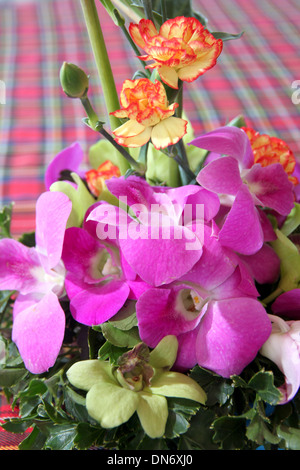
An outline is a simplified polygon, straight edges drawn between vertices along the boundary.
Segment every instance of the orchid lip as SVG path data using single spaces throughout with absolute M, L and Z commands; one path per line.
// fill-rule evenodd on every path
M 176 301 L 176 307 L 184 316 L 188 320 L 193 320 L 200 315 L 204 313 L 202 311 L 207 304 L 210 298 L 203 298 L 199 293 L 192 289 L 187 288 L 179 291 Z

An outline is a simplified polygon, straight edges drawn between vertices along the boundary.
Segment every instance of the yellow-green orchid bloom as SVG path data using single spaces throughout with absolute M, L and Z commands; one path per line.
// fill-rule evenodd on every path
M 158 438 L 164 435 L 168 414 L 168 406 L 166 397 L 179 397 L 189 399 L 204 404 L 206 400 L 206 394 L 196 382 L 185 374 L 169 371 L 176 359 L 178 344 L 176 336 L 165 336 L 151 353 L 144 343 L 140 343 L 132 350 L 122 356 L 119 360 L 118 366 L 113 366 L 109 362 L 96 359 L 78 362 L 71 366 L 67 373 L 67 377 L 72 385 L 87 392 L 86 399 L 86 405 L 89 415 L 101 424 L 102 428 L 111 428 L 119 426 L 129 420 L 136 411 L 146 434 L 151 438 Z

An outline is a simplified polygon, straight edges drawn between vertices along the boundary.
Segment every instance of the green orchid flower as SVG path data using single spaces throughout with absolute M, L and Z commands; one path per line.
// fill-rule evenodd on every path
M 140 422 L 146 434 L 151 438 L 158 438 L 164 435 L 168 414 L 168 405 L 166 397 L 179 397 L 189 399 L 204 404 L 206 400 L 206 395 L 202 388 L 191 378 L 181 373 L 170 371 L 176 359 L 178 347 L 178 341 L 174 335 L 164 337 L 154 350 L 150 352 L 148 348 L 144 343 L 140 343 L 131 350 L 120 357 L 117 365 L 113 365 L 108 362 L 96 359 L 78 362 L 72 365 L 67 373 L 68 379 L 73 386 L 87 392 L 86 399 L 86 407 L 90 416 L 101 424 L 102 428 L 114 428 L 128 421 L 135 412 L 137 412 Z

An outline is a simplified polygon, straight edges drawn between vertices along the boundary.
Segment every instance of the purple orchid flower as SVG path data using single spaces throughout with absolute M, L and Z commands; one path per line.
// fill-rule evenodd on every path
M 290 319 L 296 320 L 300 320 L 300 289 L 298 288 L 283 293 L 276 298 L 272 305 L 272 312 L 277 315 L 282 316 L 286 316 Z
M 138 177 L 132 176 L 126 179 L 122 178 L 112 178 L 106 182 L 110 192 L 118 198 L 120 202 L 125 202 L 125 209 L 120 205 L 115 210 L 117 214 L 109 219 L 103 216 L 105 209 L 109 214 L 111 206 L 100 205 L 87 216 L 88 221 L 95 221 L 118 226 L 120 250 L 129 265 L 140 278 L 148 284 L 155 286 L 166 284 L 180 277 L 191 269 L 200 258 L 202 253 L 201 233 L 204 221 L 210 220 L 217 214 L 220 205 L 218 197 L 214 194 L 202 188 L 193 185 L 176 188 L 152 187 L 144 180 Z M 204 210 L 200 216 L 196 214 L 198 206 Z M 198 232 L 196 227 L 195 220 L 198 220 Z M 126 213 L 128 208 L 131 216 Z
M 205 236 L 202 256 L 190 271 L 175 282 L 167 286 L 149 289 L 138 299 L 136 307 L 140 335 L 142 340 L 151 347 L 155 347 L 162 338 L 169 334 L 176 335 L 179 343 L 179 349 L 175 367 L 180 370 L 186 370 L 198 364 L 225 377 L 240 373 L 248 363 L 254 359 L 258 351 L 270 335 L 271 331 L 271 323 L 265 310 L 257 299 L 258 294 L 251 276 L 238 262 L 238 257 L 222 246 L 207 225 L 205 232 Z
M 70 311 L 77 322 L 90 326 L 102 324 L 116 314 L 124 305 L 127 299 L 136 299 L 148 288 L 147 284 L 138 278 L 136 274 L 130 267 L 119 250 L 117 237 L 111 240 L 107 238 L 104 242 L 98 239 L 93 223 L 85 221 L 83 228 L 71 227 L 66 230 L 62 258 L 67 271 L 65 283 L 66 292 L 70 300 Z M 102 203 L 97 203 L 88 212 L 92 211 Z
M 0 289 L 17 291 L 18 295 L 14 303 L 12 338 L 16 344 L 26 367 L 30 372 L 37 374 L 45 372 L 54 364 L 62 344 L 65 328 L 65 315 L 58 299 L 64 294 L 64 285 L 65 269 L 61 259 L 61 255 L 66 225 L 71 211 L 71 203 L 67 196 L 58 192 L 45 192 L 39 197 L 36 207 L 36 246 L 30 248 L 13 239 L 0 239 L 0 261 L 2 268 L 0 274 Z
M 287 216 L 293 208 L 294 201 L 293 186 L 280 163 L 276 163 L 263 168 L 259 163 L 254 163 L 254 157 L 249 138 L 243 130 L 235 127 L 225 126 L 194 139 L 190 144 L 214 152 L 208 164 L 198 174 L 197 181 L 203 187 L 220 195 L 222 203 L 228 206 L 228 211 L 219 235 L 222 244 L 244 255 L 251 255 L 260 250 L 264 242 L 264 238 L 258 209 L 266 207 L 275 211 L 281 215 Z
M 61 180 L 63 177 L 63 172 L 67 170 L 77 173 L 81 176 L 83 176 L 83 174 L 79 169 L 82 162 L 84 158 L 84 154 L 81 146 L 79 142 L 75 142 L 68 147 L 59 152 L 55 157 L 50 163 L 47 168 L 45 174 L 45 185 L 47 190 L 49 190 L 52 184 L 57 181 Z
M 272 333 L 262 347 L 260 353 L 274 362 L 285 377 L 285 381 L 283 385 L 278 388 L 281 393 L 281 398 L 279 404 L 284 404 L 292 400 L 298 391 L 300 386 L 300 321 L 285 321 L 280 317 L 273 315 L 269 315 L 270 319 L 272 322 Z

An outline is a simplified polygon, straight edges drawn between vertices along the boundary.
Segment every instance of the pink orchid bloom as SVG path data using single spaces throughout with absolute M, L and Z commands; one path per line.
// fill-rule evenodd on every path
M 132 176 L 126 179 L 122 178 L 112 178 L 106 182 L 109 191 L 121 201 L 125 200 L 126 207 L 130 208 L 132 216 L 131 218 L 121 206 L 117 207 L 103 204 L 95 208 L 87 217 L 87 221 L 94 221 L 100 224 L 108 223 L 108 219 L 104 216 L 104 212 L 117 214 L 109 223 L 118 227 L 119 232 L 125 229 L 126 233 L 119 236 L 119 243 L 120 249 L 127 263 L 144 282 L 153 286 L 157 286 L 171 282 L 189 271 L 199 259 L 202 253 L 201 233 L 204 222 L 212 219 L 219 210 L 219 200 L 216 195 L 195 185 L 184 186 L 179 188 L 153 187 L 139 177 Z M 200 236 L 193 225 L 197 204 L 203 207 L 202 219 L 198 220 Z M 169 236 L 165 236 L 163 230 L 166 226 L 170 228 Z M 120 220 L 125 221 L 123 226 Z M 187 249 L 187 245 L 192 249 Z M 163 213 L 159 212 L 161 208 Z
M 274 362 L 285 377 L 285 382 L 279 389 L 282 395 L 279 405 L 291 401 L 298 391 L 300 386 L 300 321 L 285 321 L 281 318 L 274 315 L 269 315 L 272 325 L 272 330 L 271 334 L 260 350 L 260 353 Z
M 264 242 L 264 236 L 258 209 L 266 207 L 275 211 L 280 215 L 287 216 L 293 208 L 294 200 L 293 185 L 280 162 L 264 166 L 259 163 L 255 163 L 254 156 L 250 141 L 245 131 L 235 127 L 225 126 L 194 139 L 190 144 L 213 152 L 207 164 L 198 174 L 197 181 L 203 187 L 218 194 L 229 209 L 219 235 L 223 245 L 231 248 L 241 254 L 248 255 L 256 253 L 262 246 Z
M 202 256 L 192 269 L 175 282 L 164 287 L 153 288 L 148 290 L 138 299 L 136 308 L 140 335 L 142 340 L 151 347 L 155 347 L 164 336 L 171 334 L 177 336 L 179 348 L 175 367 L 180 370 L 186 370 L 198 364 L 225 377 L 240 373 L 248 363 L 254 359 L 258 351 L 267 339 L 271 331 L 271 323 L 264 308 L 257 299 L 258 294 L 252 278 L 242 265 L 238 265 L 238 258 L 229 250 L 223 247 L 207 225 L 205 232 Z
M 50 190 L 51 185 L 57 181 L 62 180 L 67 176 L 65 172 L 73 172 L 77 173 L 81 176 L 84 176 L 84 172 L 79 169 L 83 161 L 84 157 L 83 150 L 79 142 L 75 142 L 68 147 L 59 152 L 55 157 L 49 164 L 45 173 L 45 185 L 47 190 Z
M 71 211 L 71 202 L 65 194 L 57 192 L 45 192 L 39 197 L 36 207 L 36 246 L 30 248 L 13 239 L 0 239 L 0 263 L 2 267 L 0 274 L 0 289 L 18 291 L 18 295 L 14 304 L 12 338 L 16 344 L 27 369 L 31 372 L 36 374 L 45 372 L 54 365 L 62 344 L 65 330 L 65 315 L 58 299 L 64 295 L 64 285 L 65 269 L 61 259 L 62 248 L 67 221 Z
M 101 324 L 108 320 L 122 308 L 128 298 L 135 299 L 148 288 L 147 284 L 141 280 L 128 264 L 120 251 L 118 239 L 107 239 L 103 242 L 97 238 L 96 228 L 92 221 L 84 220 L 83 228 L 71 227 L 66 230 L 62 256 L 67 272 L 65 282 L 65 287 L 70 303 L 70 311 L 76 321 L 89 326 Z M 88 210 L 88 214 L 104 203 L 96 203 Z

